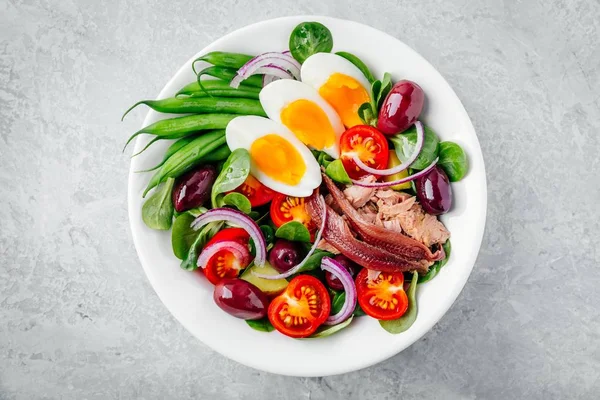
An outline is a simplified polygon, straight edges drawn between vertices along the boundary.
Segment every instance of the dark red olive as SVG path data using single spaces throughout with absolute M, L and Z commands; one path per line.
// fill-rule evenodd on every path
M 354 278 L 356 274 L 359 269 L 359 266 L 345 256 L 341 254 L 334 256 L 335 260 L 345 267 L 353 278 Z M 343 285 L 339 279 L 328 271 L 325 274 L 326 281 L 328 285 L 331 289 L 338 290 L 344 290 Z
M 425 98 L 424 93 L 420 86 L 413 82 L 407 80 L 403 80 L 396 83 L 386 97 L 383 103 L 379 113 L 377 126 L 378 130 L 387 135 L 393 135 L 404 131 L 416 122 L 423 108 Z
M 282 273 L 287 271 L 302 261 L 302 251 L 298 243 L 282 239 L 278 239 L 271 250 L 269 256 L 269 263 L 278 271 Z
M 258 288 L 254 285 L 242 279 L 235 278 L 233 279 L 225 279 L 215 285 L 213 296 L 215 303 L 226 312 L 235 317 L 248 320 L 260 319 L 266 317 L 269 302 L 267 296 Z
M 181 212 L 201 206 L 210 198 L 212 188 L 217 176 L 217 172 L 214 166 L 210 165 L 205 165 L 188 172 L 177 179 L 172 195 L 172 199 L 174 207 L 177 212 Z
M 417 197 L 424 210 L 428 213 L 434 215 L 438 215 L 443 214 L 449 211 L 452 205 L 452 194 L 451 185 L 447 176 L 443 169 L 437 166 L 428 173 L 415 181 Z

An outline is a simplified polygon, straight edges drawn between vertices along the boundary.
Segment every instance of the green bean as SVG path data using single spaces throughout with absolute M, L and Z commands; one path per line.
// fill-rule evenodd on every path
M 162 161 L 154 167 L 150 169 L 137 171 L 135 171 L 139 173 L 144 172 L 150 172 L 155 170 L 161 167 L 166 161 L 169 157 L 175 153 L 180 149 L 192 141 L 197 137 L 195 136 L 186 136 L 176 141 L 170 145 L 163 157 Z M 153 139 L 142 151 L 134 155 L 133 157 L 139 154 L 147 148 L 158 138 Z
M 245 64 L 254 57 L 252 56 L 243 54 L 226 52 L 215 51 L 206 54 L 200 57 L 193 61 L 192 66 L 194 73 L 196 73 L 195 67 L 195 63 L 203 61 L 212 64 L 216 66 L 227 67 L 237 69 L 241 68 Z
M 163 113 L 183 114 L 212 112 L 210 113 L 222 113 L 267 116 L 258 100 L 239 98 L 227 98 L 209 97 L 205 98 L 201 97 L 188 97 L 180 98 L 174 97 L 158 100 L 143 100 L 136 103 L 125 112 L 121 120 L 132 110 L 140 104 L 144 104 L 156 111 Z
M 236 74 L 237 70 L 233 68 L 224 67 L 218 66 L 212 66 L 204 69 L 197 73 L 197 80 L 201 88 L 203 87 L 205 82 L 211 82 L 207 80 L 201 81 L 201 77 L 204 75 L 208 75 L 217 78 L 221 79 L 225 81 L 230 82 Z M 254 75 L 242 81 L 246 86 L 250 86 L 260 88 L 262 88 L 262 75 Z
M 156 135 L 162 139 L 178 139 L 182 137 L 188 136 L 193 133 L 198 131 L 216 129 L 225 129 L 229 122 L 239 115 L 233 114 L 209 114 L 191 115 L 161 120 L 143 128 L 132 135 L 128 140 L 125 147 L 137 136 L 144 133 Z
M 372 83 L 376 80 L 365 63 L 353 54 L 348 52 L 337 52 L 336 54 L 346 59 L 356 66 L 360 70 L 370 83 Z
M 229 86 L 229 83 L 221 80 L 202 80 L 202 87 L 197 80 L 189 84 L 180 89 L 175 96 L 177 97 L 184 95 L 195 97 L 203 97 L 210 96 L 222 97 L 259 99 L 260 88 L 250 86 L 242 84 L 236 89 Z
M 221 157 L 225 153 L 221 147 L 226 144 L 225 134 L 225 130 L 214 130 L 199 136 L 181 148 L 168 159 L 152 177 L 146 189 L 143 194 L 144 198 L 147 192 L 168 178 L 177 178 L 194 166 L 201 162 L 206 158 L 211 161 L 214 161 L 215 153 L 219 153 Z

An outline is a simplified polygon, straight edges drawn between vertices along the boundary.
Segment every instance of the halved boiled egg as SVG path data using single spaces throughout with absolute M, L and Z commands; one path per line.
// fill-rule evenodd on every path
M 308 148 L 285 127 L 267 118 L 256 116 L 239 116 L 229 122 L 226 128 L 226 138 L 227 144 L 232 151 L 239 148 L 247 149 L 251 157 L 251 174 L 263 184 L 273 190 L 290 196 L 301 197 L 306 197 L 311 195 L 314 189 L 320 185 L 322 180 L 319 165 Z
M 339 138 L 345 129 L 339 117 L 331 105 L 320 96 L 314 88 L 298 81 L 290 80 L 278 80 L 269 84 L 261 90 L 259 96 L 262 107 L 270 119 L 286 126 L 301 142 L 314 149 L 323 151 L 335 158 L 339 158 Z
M 370 85 L 367 79 L 356 66 L 344 58 L 335 54 L 327 53 L 316 53 L 308 58 L 302 65 L 301 72 L 301 81 L 316 89 L 321 96 L 333 107 L 341 118 L 344 125 L 349 128 L 363 123 L 358 115 L 358 109 L 362 104 L 370 101 Z

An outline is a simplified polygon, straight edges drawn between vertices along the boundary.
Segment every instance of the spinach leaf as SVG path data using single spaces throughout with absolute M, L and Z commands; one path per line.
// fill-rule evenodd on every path
M 326 168 L 325 172 L 327 176 L 328 176 L 333 180 L 339 183 L 348 184 L 353 184 L 347 173 L 340 158 L 329 164 Z
M 347 320 L 339 324 L 331 326 L 322 326 L 312 335 L 308 338 L 320 338 L 329 336 L 340 331 L 350 325 L 354 317 L 350 316 Z
M 223 197 L 222 202 L 225 205 L 233 206 L 234 207 L 246 214 L 250 214 L 251 210 L 251 204 L 248 198 L 242 194 L 235 192 L 233 192 L 228 194 Z
M 179 215 L 174 221 L 171 236 L 173 253 L 178 259 L 183 260 L 188 253 L 198 234 L 199 233 L 190 227 L 195 218 L 194 216 L 186 212 Z
M 453 142 L 446 141 L 439 144 L 439 159 L 438 164 L 446 173 L 451 183 L 452 182 L 456 182 L 461 180 L 466 175 L 468 168 L 468 162 L 467 157 L 463 149 L 457 144 Z
M 204 207 L 196 207 L 198 208 L 191 209 L 186 211 L 186 212 L 194 217 L 196 217 L 206 212 L 208 210 Z
M 250 157 L 248 151 L 242 148 L 240 148 L 233 151 L 227 159 L 212 188 L 211 196 L 211 200 L 213 208 L 219 207 L 223 206 L 222 199 L 218 198 L 220 194 L 234 189 L 241 185 L 245 181 L 249 174 L 250 168 Z
M 275 233 L 275 236 L 278 238 L 294 241 L 306 242 L 310 242 L 310 234 L 308 230 L 302 223 L 295 221 L 290 221 L 280 226 Z
M 336 54 L 346 59 L 356 66 L 360 70 L 370 83 L 374 83 L 375 79 L 369 69 L 363 61 L 353 54 L 348 52 L 336 52 Z
M 303 22 L 296 26 L 292 32 L 289 39 L 289 48 L 293 57 L 302 64 L 307 58 L 316 53 L 321 52 L 330 53 L 333 47 L 333 39 L 330 30 L 322 24 L 317 22 Z
M 373 111 L 373 107 L 371 103 L 367 102 L 359 106 L 358 113 L 359 117 L 365 125 L 377 126 L 377 113 Z
M 326 153 L 322 151 L 316 150 L 311 150 L 312 153 L 315 158 L 319 164 L 320 165 L 326 168 L 330 163 L 334 161 L 334 160 L 331 156 Z
M 363 309 L 362 309 L 358 303 L 357 302 L 355 309 L 353 313 L 353 316 L 358 317 L 366 315 L 366 314 Z
M 386 72 L 381 82 L 381 84 L 379 92 L 377 95 L 377 109 L 378 111 L 381 107 L 385 99 L 391 90 L 392 88 L 392 83 L 391 76 L 390 74 Z
M 273 243 L 274 241 L 274 231 L 272 227 L 268 225 L 260 225 L 260 229 L 263 234 L 264 237 L 267 244 L 268 245 Z
M 293 275 L 296 276 L 301 273 L 304 273 L 309 271 L 318 270 L 320 271 L 321 261 L 323 257 L 333 257 L 333 253 L 323 250 L 317 249 L 308 259 L 297 274 Z
M 273 325 L 270 322 L 267 317 L 257 320 L 247 320 L 245 321 L 252 329 L 263 332 L 272 332 L 274 329 Z
M 211 238 L 221 229 L 223 222 L 219 221 L 215 221 L 203 226 L 200 230 L 198 235 L 195 240 L 190 247 L 187 255 L 180 265 L 181 268 L 189 271 L 197 269 L 197 265 L 196 263 L 199 255 L 202 249 Z
M 342 308 L 344 304 L 345 300 L 345 291 L 335 291 L 335 293 L 331 298 L 331 309 L 330 314 L 333 315 L 337 314 Z
M 428 166 L 438 155 L 439 149 L 439 140 L 436 134 L 431 128 L 424 126 L 424 132 L 425 134 L 423 146 L 421 152 L 415 161 L 411 164 L 410 168 L 414 170 L 421 170 Z M 405 132 L 388 137 L 394 145 L 395 151 L 398 157 L 403 163 L 407 161 L 414 152 L 417 138 L 416 127 L 413 125 Z
M 409 329 L 416 319 L 418 310 L 416 302 L 416 290 L 418 278 L 418 274 L 415 270 L 407 294 L 409 303 L 408 308 L 405 314 L 396 320 L 379 321 L 380 325 L 387 331 L 393 334 L 401 333 Z
M 449 238 L 443 245 L 446 256 L 444 259 L 437 261 L 432 265 L 427 273 L 423 276 L 419 276 L 418 281 L 419 284 L 424 283 L 434 278 L 439 272 L 442 267 L 446 265 L 450 256 L 451 250 L 451 244 Z
M 161 184 L 142 206 L 142 218 L 144 222 L 149 228 L 159 230 L 166 230 L 170 229 L 173 221 L 174 207 L 172 203 L 171 195 L 174 184 L 174 178 L 168 178 L 167 181 Z

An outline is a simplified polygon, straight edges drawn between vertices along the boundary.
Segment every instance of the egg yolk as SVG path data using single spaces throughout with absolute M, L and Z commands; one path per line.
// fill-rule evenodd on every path
M 272 133 L 259 138 L 252 143 L 250 150 L 250 154 L 255 164 L 264 174 L 277 181 L 292 186 L 296 185 L 300 182 L 306 171 L 306 165 L 301 155 L 293 145 L 279 135 Z
M 325 84 L 319 88 L 319 93 L 336 111 L 342 120 L 343 124 L 349 128 L 354 126 L 363 124 L 358 115 L 358 110 L 361 105 L 370 100 L 368 92 L 365 89 L 357 80 L 347 75 L 339 73 L 334 73 L 329 78 Z
M 283 108 L 281 112 L 281 120 L 284 125 L 294 133 L 297 138 L 305 144 L 315 149 L 321 150 L 333 145 L 336 139 L 334 130 L 325 112 L 317 104 L 312 101 L 304 99 L 300 99 L 292 102 Z

